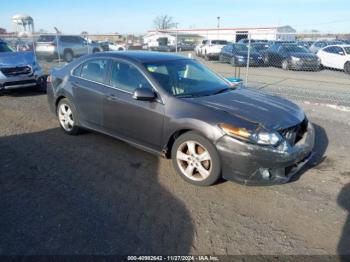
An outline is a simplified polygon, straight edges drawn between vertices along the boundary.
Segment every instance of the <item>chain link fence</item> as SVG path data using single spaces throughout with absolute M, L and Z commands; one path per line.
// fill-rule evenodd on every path
M 78 35 L 54 34 L 37 34 L 25 37 L 19 37 L 13 34 L 1 35 L 0 36 L 14 51 L 29 51 L 34 52 L 37 60 L 47 74 L 52 67 L 63 65 L 83 55 L 105 51 L 144 50 L 167 52 L 177 52 L 197 59 L 218 73 L 226 77 L 232 77 L 241 78 L 247 87 L 286 97 L 295 100 L 350 106 L 350 35 L 342 34 L 296 33 L 289 27 L 261 28 L 247 31 L 235 29 L 218 29 L 202 30 L 198 29 L 184 30 L 171 30 L 151 31 L 146 34 L 89 34 L 85 33 Z

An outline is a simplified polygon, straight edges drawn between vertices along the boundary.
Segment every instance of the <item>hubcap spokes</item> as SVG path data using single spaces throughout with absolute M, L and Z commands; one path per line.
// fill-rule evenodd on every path
M 74 125 L 73 115 L 71 110 L 69 106 L 65 104 L 61 104 L 59 109 L 59 113 L 58 115 L 60 123 L 65 130 L 67 131 L 71 131 Z
M 206 148 L 197 142 L 193 141 L 186 141 L 178 148 L 176 157 L 178 165 L 183 174 L 190 179 L 197 181 L 201 181 L 205 179 L 209 176 L 212 166 L 211 158 L 209 153 Z

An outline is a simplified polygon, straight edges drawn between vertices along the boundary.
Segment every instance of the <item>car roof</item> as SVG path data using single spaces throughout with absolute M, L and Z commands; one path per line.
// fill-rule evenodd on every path
M 343 47 L 350 47 L 350 45 L 348 44 L 332 44 L 325 47 L 325 48 L 330 46 Z
M 97 56 L 102 56 L 106 57 L 107 56 L 111 58 L 121 58 L 134 61 L 141 63 L 169 61 L 188 59 L 187 57 L 179 55 L 159 52 L 145 51 L 110 51 L 106 52 L 99 52 L 94 55 Z

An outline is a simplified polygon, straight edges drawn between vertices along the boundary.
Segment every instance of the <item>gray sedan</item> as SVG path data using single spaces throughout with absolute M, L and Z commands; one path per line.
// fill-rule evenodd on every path
M 174 168 L 181 177 L 192 184 L 206 186 L 215 183 L 220 177 L 246 184 L 265 184 L 286 183 L 311 158 L 314 145 L 314 128 L 300 108 L 291 102 L 277 97 L 235 86 L 228 80 L 221 77 L 194 60 L 176 55 L 152 52 L 106 52 L 83 57 L 60 69 L 52 71 L 48 81 L 48 99 L 51 110 L 55 113 L 64 132 L 71 135 L 76 135 L 83 129 L 94 130 L 127 142 L 143 149 L 172 159 Z

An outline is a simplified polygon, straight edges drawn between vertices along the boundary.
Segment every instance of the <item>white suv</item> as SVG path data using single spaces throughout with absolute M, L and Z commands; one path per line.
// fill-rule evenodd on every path
M 208 61 L 212 59 L 218 59 L 222 48 L 228 44 L 229 43 L 225 40 L 207 40 L 205 44 L 200 48 L 200 52 L 199 55 L 203 57 Z
M 331 45 L 324 48 L 318 51 L 317 56 L 320 58 L 322 66 L 330 68 L 341 69 L 339 70 L 344 70 L 344 72 L 350 74 L 350 45 L 347 45 L 343 44 L 341 45 Z

